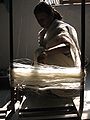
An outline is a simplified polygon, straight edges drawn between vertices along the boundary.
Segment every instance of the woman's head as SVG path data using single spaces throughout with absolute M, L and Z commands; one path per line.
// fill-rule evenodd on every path
M 34 10 L 34 13 L 37 20 L 40 25 L 45 28 L 48 28 L 50 24 L 51 24 L 54 19 L 58 19 L 61 20 L 62 18 L 60 14 L 54 9 L 49 5 L 48 4 L 44 2 L 40 2 L 39 5 L 38 3 Z

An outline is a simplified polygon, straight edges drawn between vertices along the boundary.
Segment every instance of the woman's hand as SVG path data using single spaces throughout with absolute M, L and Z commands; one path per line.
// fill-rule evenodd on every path
M 46 64 L 47 62 L 47 56 L 46 52 L 42 52 L 37 58 L 37 62 L 39 63 Z

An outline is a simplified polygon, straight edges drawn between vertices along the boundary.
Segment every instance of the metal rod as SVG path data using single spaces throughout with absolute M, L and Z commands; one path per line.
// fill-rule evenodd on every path
M 11 103 L 12 109 L 14 112 L 14 82 L 12 74 L 13 76 L 12 72 L 13 68 L 13 11 L 12 4 L 12 0 L 9 0 L 9 24 L 10 30 L 9 28 L 10 32 L 9 30 L 10 36 L 10 75 L 11 89 Z
M 85 63 L 85 0 L 82 0 L 81 9 L 81 66 L 84 71 Z
M 12 10 L 13 12 L 12 7 L 12 0 L 9 0 L 9 18 L 10 32 L 10 67 L 13 68 L 13 15 Z
M 82 75 L 84 76 L 85 62 L 85 0 L 81 0 L 81 65 Z M 84 81 L 85 77 L 82 77 L 81 82 L 80 96 L 80 104 L 79 111 L 81 117 L 82 115 L 84 103 Z

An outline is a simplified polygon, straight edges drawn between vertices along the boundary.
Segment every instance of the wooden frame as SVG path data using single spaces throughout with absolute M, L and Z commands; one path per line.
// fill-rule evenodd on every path
M 40 116 L 42 117 L 43 115 L 43 120 L 47 120 L 45 119 L 52 120 L 57 120 L 55 119 L 66 120 L 64 119 L 69 120 L 67 119 L 72 120 L 81 120 L 82 112 L 83 112 L 84 96 L 84 76 L 81 81 L 80 98 L 80 102 L 79 113 L 76 108 L 76 107 L 71 98 L 70 99 L 72 102 L 72 106 L 67 106 L 69 107 L 64 106 L 62 107 L 42 108 L 26 109 L 27 110 L 23 109 L 21 109 L 20 108 L 19 113 L 21 113 L 21 117 L 29 117 L 31 118 L 36 116 Z M 11 92 L 11 103 L 8 105 L 7 110 L 8 111 L 12 111 L 7 115 L 6 116 L 6 120 L 9 120 L 11 116 L 15 113 L 15 104 L 17 101 L 17 97 L 16 99 L 15 93 L 17 94 L 18 90 L 18 88 L 15 92 L 14 85 L 13 74 L 12 75 L 13 65 L 13 13 L 12 0 L 10 0 L 9 7 L 9 18 L 10 24 L 9 22 L 10 26 L 10 74 L 11 90 L 10 88 Z M 83 33 L 81 38 L 81 63 L 82 73 L 84 72 L 85 66 L 85 0 L 82 0 L 81 13 L 81 33 Z M 53 116 L 53 112 L 54 113 L 57 113 L 55 114 L 54 115 L 57 115 L 58 112 L 59 118 L 55 118 L 51 116 L 51 112 Z M 70 116 L 68 118 L 66 117 L 63 118 L 63 114 L 65 117 L 65 114 L 69 115 L 70 114 Z M 73 114 L 73 113 L 77 116 L 73 117 L 72 118 L 71 114 Z M 22 100 L 21 95 L 20 97 L 20 103 Z M 3 111 L 0 111 L 0 113 L 2 113 L 5 111 L 1 110 Z M 49 118 L 44 117 L 47 116 L 50 115 Z M 39 117 L 34 118 L 38 120 L 38 118 Z M 25 113 L 29 113 L 28 115 Z M 18 93 L 20 96 L 21 94 Z M 6 113 L 6 110 L 5 112 Z M 40 117 L 39 119 L 40 120 Z

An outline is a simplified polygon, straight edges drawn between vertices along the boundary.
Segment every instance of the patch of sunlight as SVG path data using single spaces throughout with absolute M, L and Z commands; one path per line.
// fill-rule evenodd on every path
M 90 90 L 86 90 L 84 93 L 84 109 L 83 110 L 82 119 L 90 119 Z

